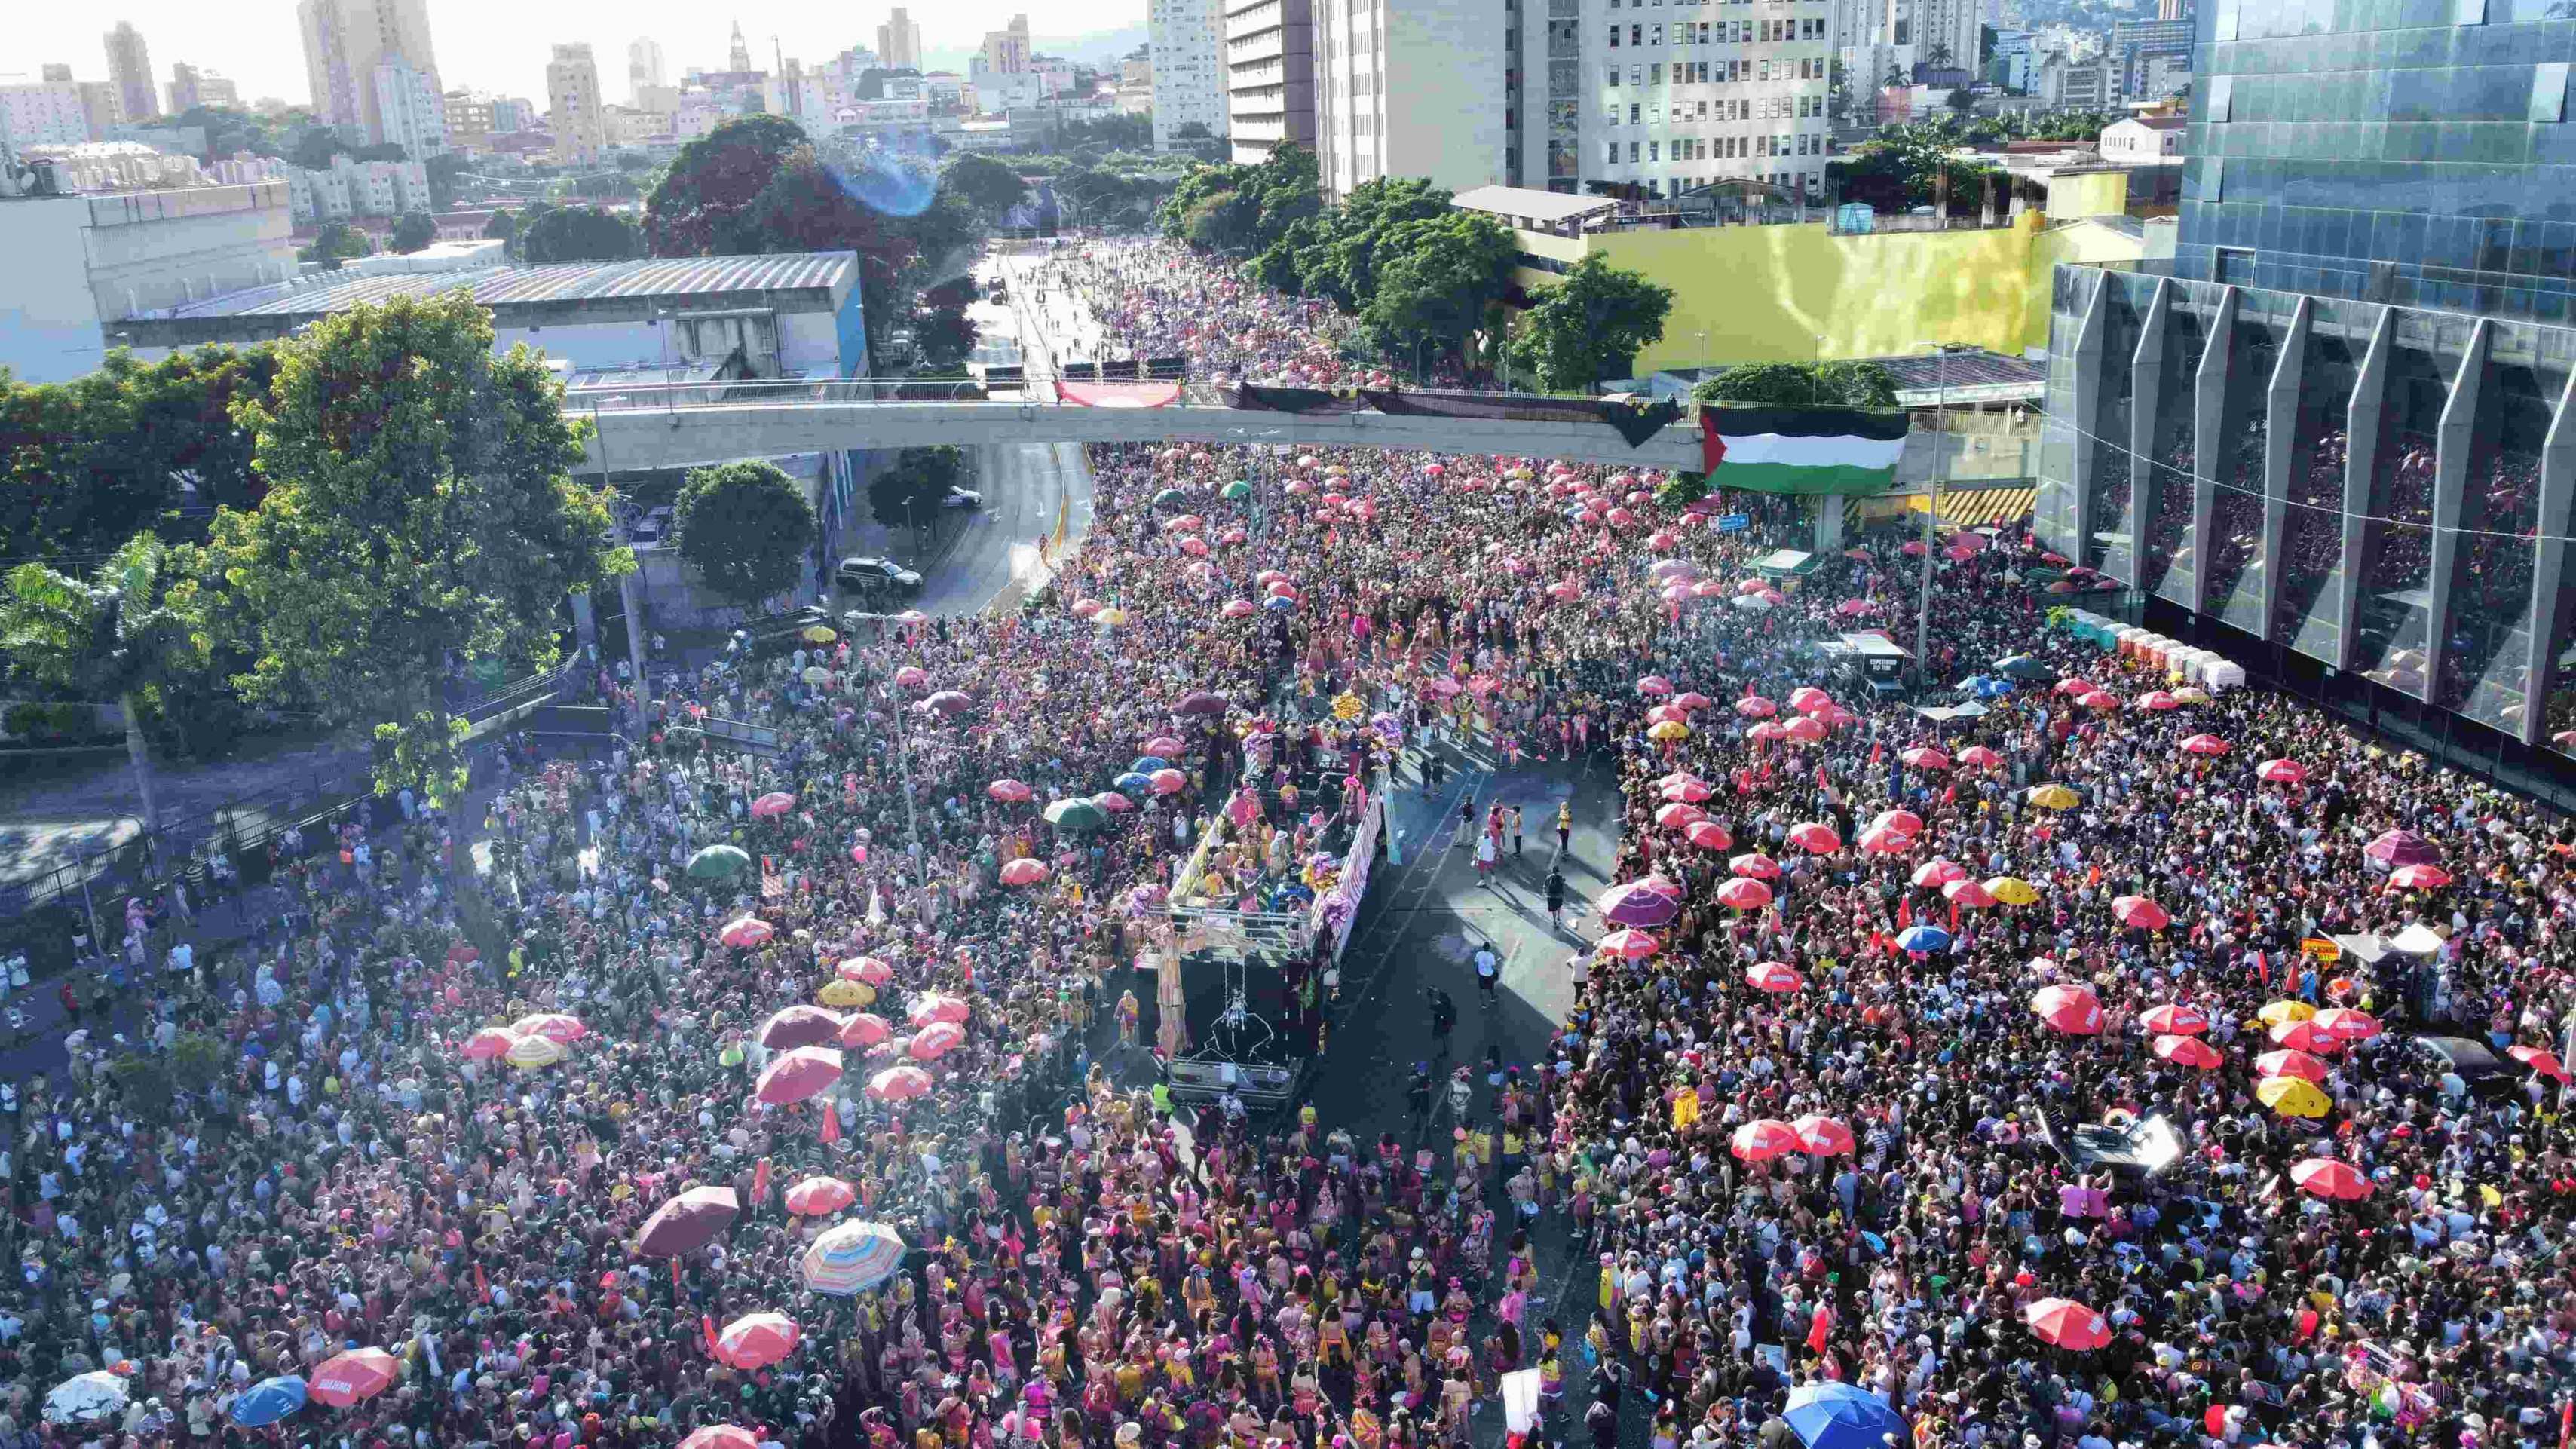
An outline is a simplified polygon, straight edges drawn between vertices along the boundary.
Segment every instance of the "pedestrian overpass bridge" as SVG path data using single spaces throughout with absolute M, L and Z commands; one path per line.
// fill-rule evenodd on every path
M 1037 396 L 984 400 L 879 400 L 842 385 L 795 384 L 774 389 L 726 387 L 716 396 L 707 387 L 579 389 L 566 394 L 566 413 L 596 421 L 589 466 L 619 471 L 671 469 L 802 453 L 951 444 L 965 446 L 1066 442 L 1137 442 L 1367 447 L 1455 454 L 1501 454 L 1623 467 L 1686 470 L 1702 466 L 1701 435 L 1688 421 L 1668 425 L 1631 448 L 1619 430 L 1594 417 L 1463 417 L 1357 411 L 1322 414 L 1237 409 L 1191 398 L 1157 407 L 1081 406 Z

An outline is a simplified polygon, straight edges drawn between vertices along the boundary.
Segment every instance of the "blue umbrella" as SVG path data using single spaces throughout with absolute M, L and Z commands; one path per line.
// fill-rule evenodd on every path
M 1143 772 L 1130 772 L 1117 776 L 1113 783 L 1118 790 L 1131 795 L 1148 790 L 1151 782 L 1149 776 Z
M 1979 676 L 1972 681 L 1975 694 L 1982 698 L 1998 698 L 2012 693 L 2015 687 L 2013 680 Z
M 1783 1416 L 1806 1449 L 1882 1449 L 1887 1435 L 1894 1434 L 1901 1445 L 1907 1438 L 1904 1422 L 1896 1412 L 1877 1397 L 1847 1383 L 1828 1381 L 1800 1386 L 1791 1392 Z
M 235 1399 L 231 1406 L 230 1415 L 236 1423 L 249 1428 L 265 1427 L 290 1417 L 305 1406 L 309 1394 L 304 1379 L 292 1376 L 280 1376 L 267 1379 L 255 1385 Z
M 1295 600 L 1282 596 L 1275 595 L 1264 599 L 1263 607 L 1276 611 L 1283 611 L 1295 608 Z
M 1154 771 L 1169 767 L 1169 761 L 1159 756 L 1145 755 L 1134 760 L 1129 767 L 1129 774 L 1149 774 Z
M 1953 940 L 1948 932 L 1928 924 L 1916 924 L 1901 932 L 1896 939 L 1899 947 L 1909 952 L 1933 952 L 1946 948 Z

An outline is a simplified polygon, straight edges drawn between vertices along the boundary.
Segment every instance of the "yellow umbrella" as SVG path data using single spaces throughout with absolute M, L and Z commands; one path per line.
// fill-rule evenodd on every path
M 824 1005 L 843 1008 L 863 1007 L 874 1002 L 877 994 L 875 989 L 864 983 L 836 977 L 819 988 L 818 998 Z
M 2196 686 L 2186 686 L 2172 692 L 2176 702 L 2187 704 L 2204 704 L 2210 702 L 2210 696 L 2203 690 Z
M 2258 1013 L 2258 1019 L 2266 1026 L 2277 1026 L 2296 1021 L 2313 1019 L 2317 1013 L 2314 1008 L 2305 1003 L 2292 1000 L 2276 1000 L 2264 1006 Z
M 833 643 L 837 636 L 834 630 L 826 626 L 814 625 L 803 630 L 803 639 L 815 643 Z
M 1984 889 L 1997 900 L 2005 904 L 2017 906 L 2033 904 L 2040 896 L 2033 884 L 2017 876 L 2001 875 L 1983 882 Z
M 1688 738 L 1691 732 L 1688 726 L 1677 720 L 1666 720 L 1653 725 L 1647 732 L 1649 738 L 1659 741 L 1675 741 Z
M 1120 626 L 1128 621 L 1127 612 L 1121 608 L 1113 605 L 1102 609 L 1093 616 L 1092 622 L 1099 626 L 1110 627 Z
M 531 1070 L 559 1063 L 570 1055 L 568 1048 L 548 1038 L 531 1033 L 523 1036 L 509 1047 L 503 1059 L 515 1066 Z
M 2270 1077 L 2257 1082 L 2256 1093 L 2258 1100 L 2282 1115 L 2312 1118 L 2322 1117 L 2330 1110 L 2331 1102 L 2324 1092 L 2313 1083 L 2298 1077 Z
M 2031 804 L 2044 808 L 2061 811 L 2074 808 L 2079 802 L 2079 796 L 2071 789 L 2061 784 L 2051 783 L 2030 788 L 2026 797 Z

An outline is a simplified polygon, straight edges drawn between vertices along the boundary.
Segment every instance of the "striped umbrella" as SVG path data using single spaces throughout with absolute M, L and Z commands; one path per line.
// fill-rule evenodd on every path
M 801 1276 L 808 1290 L 832 1296 L 850 1296 L 884 1282 L 895 1273 L 907 1248 L 893 1228 L 874 1222 L 842 1222 L 827 1229 L 811 1242 L 800 1261 Z

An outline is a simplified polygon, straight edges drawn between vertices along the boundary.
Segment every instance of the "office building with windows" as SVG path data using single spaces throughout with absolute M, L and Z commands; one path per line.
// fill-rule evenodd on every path
M 157 118 L 161 113 L 146 42 L 130 21 L 120 21 L 103 36 L 110 81 L 116 86 L 122 118 L 129 124 L 140 124 Z
M 1313 0 L 1314 137 L 1322 188 L 1336 200 L 1372 179 L 1421 176 L 1453 192 L 1502 183 L 1506 175 L 1507 121 L 1506 0 Z
M 2287 0 L 2216 0 L 2201 12 L 2178 241 L 2169 269 L 2120 273 L 2061 265 L 2054 275 L 2046 425 L 2036 526 L 2049 546 L 2134 588 L 2142 618 L 2452 754 L 2513 767 L 2576 754 L 2576 585 L 2568 555 L 2576 504 L 2576 124 L 2568 88 L 2576 24 L 2534 0 L 2387 0 L 2330 12 Z
M 1151 0 L 1148 13 L 1148 52 L 1150 68 L 1152 134 L 1156 151 L 1172 150 L 1175 132 L 1190 125 L 1203 126 L 1210 137 L 1222 138 L 1228 134 L 1229 88 L 1224 56 L 1222 0 Z
M 1318 97 L 1317 38 L 1323 19 L 1306 0 L 1219 0 L 1227 119 L 1217 130 L 1231 141 L 1230 159 L 1237 164 L 1259 164 L 1281 143 L 1317 146 Z M 1156 56 L 1158 97 L 1162 89 L 1160 52 Z

